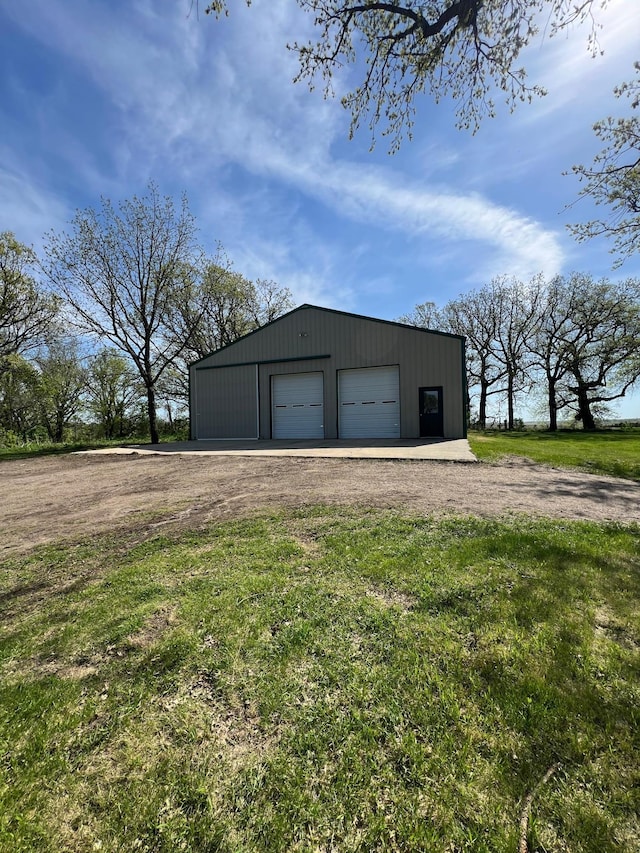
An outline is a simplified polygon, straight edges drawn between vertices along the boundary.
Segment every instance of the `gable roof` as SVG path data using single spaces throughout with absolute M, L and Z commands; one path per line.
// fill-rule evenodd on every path
M 253 335 L 262 331 L 267 328 L 300 311 L 310 309 L 326 312 L 330 314 L 338 315 L 412 330 L 461 340 L 465 340 L 464 336 L 393 321 L 343 311 L 305 303 L 263 325 L 255 329 L 227 344 L 190 363 L 189 368 L 198 364 L 211 356 L 231 347 Z

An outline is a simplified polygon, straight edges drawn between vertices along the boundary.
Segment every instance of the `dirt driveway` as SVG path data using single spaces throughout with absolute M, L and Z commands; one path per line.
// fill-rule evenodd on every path
M 33 545 L 60 540 L 71 540 L 110 530 L 142 529 L 150 532 L 246 514 L 265 508 L 323 503 L 400 509 L 417 514 L 447 513 L 490 515 L 512 512 L 571 519 L 614 520 L 624 522 L 640 521 L 640 485 L 629 481 L 546 468 L 519 460 L 499 465 L 432 462 L 325 459 L 173 456 L 67 456 L 0 462 L 0 557 L 29 549 Z

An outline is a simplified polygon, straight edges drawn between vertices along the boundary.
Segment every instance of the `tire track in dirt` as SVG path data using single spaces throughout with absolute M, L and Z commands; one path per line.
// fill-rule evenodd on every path
M 516 459 L 504 464 L 465 465 L 445 462 L 420 461 L 332 459 L 290 457 L 106 456 L 70 455 L 0 462 L 0 557 L 25 551 L 37 545 L 60 540 L 73 540 L 108 531 L 198 526 L 217 518 L 241 517 L 266 509 L 324 504 L 396 509 L 422 515 L 450 513 L 487 516 L 518 513 L 559 518 L 602 521 L 640 522 L 640 484 L 610 477 L 544 467 Z

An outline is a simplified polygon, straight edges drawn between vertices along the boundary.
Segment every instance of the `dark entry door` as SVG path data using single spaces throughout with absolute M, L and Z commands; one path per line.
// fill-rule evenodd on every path
M 442 386 L 437 387 L 427 387 L 419 389 L 420 437 L 443 436 Z

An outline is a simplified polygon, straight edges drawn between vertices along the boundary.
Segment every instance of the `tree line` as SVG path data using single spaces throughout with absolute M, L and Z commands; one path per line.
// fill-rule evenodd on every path
M 466 342 L 470 421 L 482 429 L 487 427 L 490 402 L 496 399 L 506 402 L 506 425 L 511 430 L 516 426 L 516 401 L 526 396 L 528 402 L 542 396 L 550 431 L 557 431 L 559 414 L 564 413 L 581 423 L 584 430 L 595 430 L 597 417 L 608 413 L 610 404 L 623 397 L 640 378 L 640 281 L 636 279 L 616 282 L 605 279 L 596 281 L 588 274 L 574 273 L 568 276 L 556 276 L 547 281 L 540 275 L 527 282 L 507 277 L 496 278 L 487 285 L 462 295 L 439 308 L 432 302 L 419 303 L 410 314 L 399 317 L 400 321 L 423 327 L 464 335 Z
M 290 291 L 269 280 L 252 281 L 233 269 L 220 246 L 214 257 L 207 257 L 196 241 L 196 227 L 185 196 L 177 206 L 171 198 L 161 196 L 155 184 L 150 184 L 145 195 L 121 202 L 117 207 L 104 198 L 99 209 L 78 210 L 67 233 L 48 233 L 41 259 L 8 232 L 0 234 L 0 431 L 25 438 L 41 427 L 53 441 L 60 441 L 68 424 L 81 413 L 90 415 L 108 438 L 140 427 L 142 404 L 147 428 L 153 444 L 159 440 L 158 407 L 161 402 L 171 420 L 172 408 L 184 408 L 187 401 L 186 365 L 270 321 L 294 306 Z

